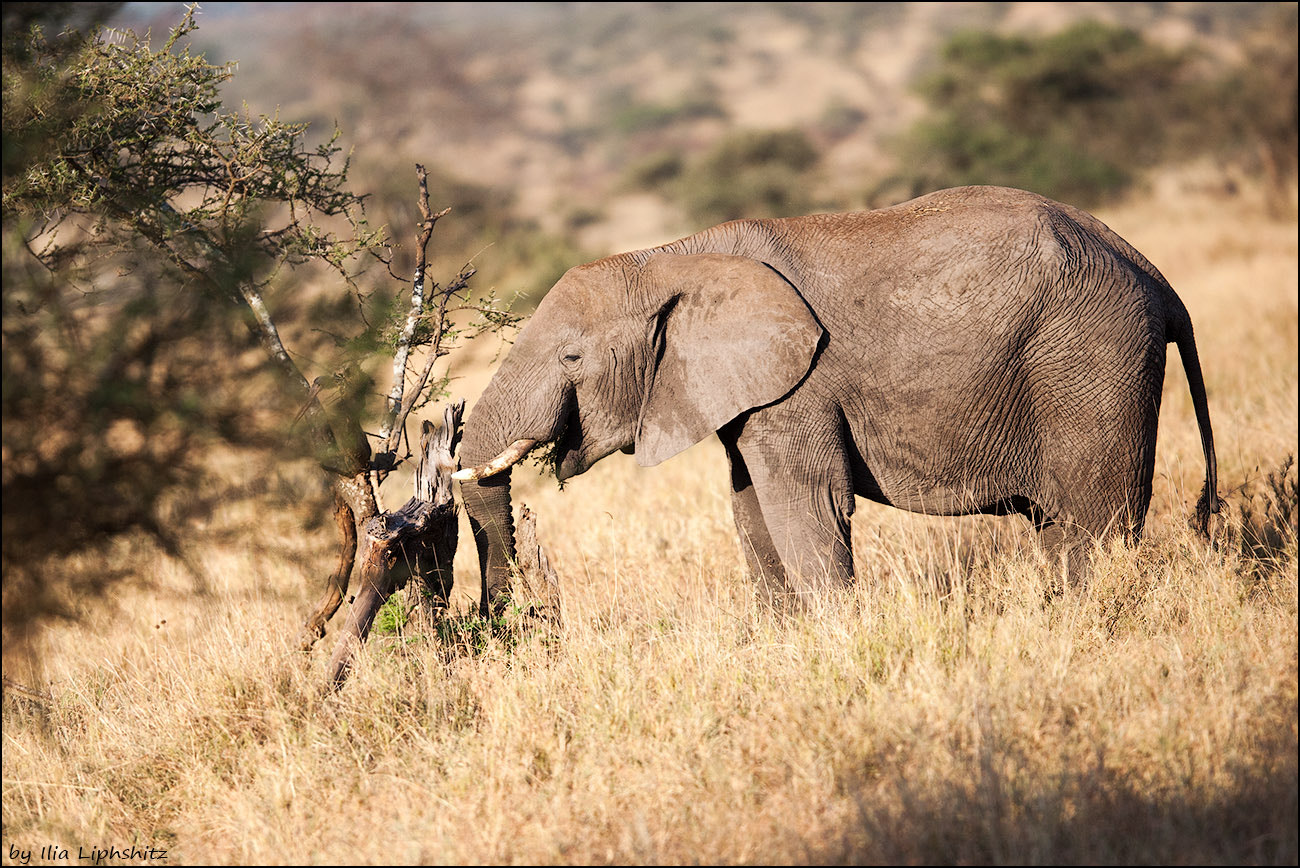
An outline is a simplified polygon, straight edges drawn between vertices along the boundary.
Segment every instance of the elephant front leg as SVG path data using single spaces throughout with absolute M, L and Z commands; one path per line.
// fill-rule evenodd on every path
M 774 605 L 790 591 L 779 555 L 768 532 L 753 484 L 743 459 L 736 448 L 734 438 L 724 434 L 721 438 L 726 449 L 730 467 L 733 514 L 742 549 L 748 565 L 750 574 L 756 582 L 760 598 L 770 605 Z
M 822 487 L 812 491 L 791 491 L 787 484 L 776 484 L 766 490 L 761 484 L 757 488 L 758 500 L 774 548 L 779 555 L 785 576 L 785 593 L 797 604 L 808 603 L 826 596 L 831 590 L 847 588 L 854 579 L 849 515 L 838 507 L 829 489 Z
M 762 419 L 750 417 L 728 451 L 733 457 L 733 501 L 741 534 L 761 543 L 752 547 L 756 555 L 774 553 L 780 564 L 782 579 L 778 593 L 799 605 L 825 596 L 830 590 L 850 585 L 854 576 L 850 532 L 854 504 L 846 451 L 835 418 L 826 418 L 821 426 L 804 415 L 798 428 L 783 424 L 784 418 Z M 735 468 L 740 465 L 747 472 L 749 485 L 735 492 Z M 775 573 L 758 558 L 765 577 Z

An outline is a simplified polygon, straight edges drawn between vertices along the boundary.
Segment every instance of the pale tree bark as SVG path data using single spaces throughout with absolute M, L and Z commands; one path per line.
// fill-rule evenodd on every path
M 394 355 L 392 383 L 386 402 L 378 440 L 380 452 L 374 463 L 380 481 L 394 465 L 408 416 L 423 394 L 434 366 L 446 352 L 442 346 L 449 300 L 466 286 L 476 270 L 468 265 L 462 268 L 456 279 L 446 288 L 433 287 L 437 297 L 437 308 L 430 313 L 425 310 L 430 306 L 426 289 L 427 249 L 435 223 L 449 212 L 450 207 L 435 214 L 429 208 L 426 170 L 417 163 L 416 168 L 419 187 L 418 206 L 422 217 L 418 239 L 410 305 Z M 425 365 L 413 388 L 407 392 L 407 367 L 417 327 L 424 317 L 432 317 L 429 332 L 432 336 Z
M 557 627 L 561 626 L 561 597 L 558 576 L 538 538 L 536 514 L 523 503 L 516 533 L 516 575 L 511 594 L 515 603 L 528 607 L 523 611 L 531 618 L 545 622 Z

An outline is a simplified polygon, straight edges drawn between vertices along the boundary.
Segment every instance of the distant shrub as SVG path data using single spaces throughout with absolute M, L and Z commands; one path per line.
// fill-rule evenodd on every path
M 951 112 L 937 118 L 919 122 L 912 129 L 906 146 L 909 156 L 917 163 L 911 168 L 919 182 L 916 193 L 939 187 L 973 184 L 999 184 L 1033 190 L 1060 199 L 1083 203 L 1093 202 L 1119 192 L 1130 183 L 1132 176 L 1113 161 L 1090 154 L 1067 139 L 1043 138 L 1019 131 L 997 122 L 989 122 L 973 127 Z
M 598 223 L 605 218 L 605 212 L 600 208 L 582 205 L 577 205 L 567 211 L 563 217 L 563 223 L 566 229 L 570 231 L 578 230 L 591 225 Z
M 733 175 L 758 166 L 783 166 L 799 173 L 811 167 L 818 161 L 818 153 L 803 131 L 792 129 L 777 131 L 743 131 L 723 139 L 705 158 L 699 168 L 727 175 Z
M 819 154 L 805 134 L 798 130 L 777 131 L 743 131 L 725 138 L 684 171 L 680 182 L 681 201 L 689 216 L 700 224 L 714 223 L 744 217 L 786 216 L 804 211 L 812 205 L 807 174 L 818 162 Z
M 1298 33 L 1296 4 L 1279 4 L 1270 17 L 1246 42 L 1246 60 L 1213 84 L 1204 102 L 1217 110 L 1204 131 L 1187 144 L 1192 147 L 1212 145 L 1218 149 L 1245 155 L 1248 166 L 1264 177 L 1275 196 L 1270 205 L 1278 210 L 1289 206 L 1288 184 L 1296 178 L 1300 142 L 1298 118 L 1300 95 L 1297 54 Z
M 734 29 L 724 24 L 715 23 L 705 26 L 701 34 L 705 41 L 718 45 L 728 45 L 733 44 L 736 40 L 736 34 Z
M 959 184 L 1002 184 L 1027 188 L 1089 206 L 1126 188 L 1141 169 L 1163 161 L 1205 154 L 1258 154 L 1276 183 L 1295 174 L 1296 87 L 1295 12 L 1293 6 L 1269 33 L 1256 38 L 1248 64 L 1229 73 L 1211 72 L 1191 52 L 1171 50 L 1149 43 L 1136 31 L 1086 20 L 1042 39 L 975 32 L 956 34 L 943 48 L 937 68 L 918 85 L 931 110 L 894 144 L 914 192 Z
M 817 124 L 822 133 L 834 141 L 848 137 L 858 130 L 867 119 L 867 113 L 858 107 L 846 102 L 842 98 L 836 97 L 828 101 Z
M 989 183 L 1023 187 L 1089 205 L 1126 187 L 1134 170 L 1162 158 L 1173 125 L 1189 115 L 1185 110 L 1192 93 L 1183 84 L 1189 57 L 1148 43 L 1136 31 L 1085 21 L 1044 39 L 971 32 L 955 35 L 942 50 L 938 68 L 918 86 L 932 108 L 897 144 L 908 171 L 920 188 Z
M 726 114 L 716 97 L 705 87 L 699 92 L 694 92 L 675 103 L 662 103 L 631 100 L 623 89 L 610 98 L 611 105 L 608 122 L 611 128 L 620 134 L 629 135 L 662 129 L 680 123 L 707 118 L 725 118 Z
M 665 149 L 654 153 L 631 165 L 624 174 L 622 187 L 634 190 L 661 191 L 668 185 L 679 179 L 685 168 L 685 162 L 679 152 Z

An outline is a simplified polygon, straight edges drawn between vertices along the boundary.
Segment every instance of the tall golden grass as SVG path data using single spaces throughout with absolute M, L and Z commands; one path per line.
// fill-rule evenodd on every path
M 1294 469 L 1284 463 L 1296 449 L 1297 223 L 1263 218 L 1259 198 L 1171 188 L 1099 214 L 1161 267 L 1191 310 L 1208 385 L 1227 510 L 1212 548 L 1186 526 L 1204 474 L 1194 417 L 1176 352 L 1168 363 L 1152 512 L 1142 544 L 1100 551 L 1087 589 L 1046 596 L 1051 573 L 1015 519 L 931 519 L 860 502 L 854 533 L 859 580 L 851 592 L 804 616 L 776 618 L 756 604 L 735 537 L 720 446 L 708 442 L 649 472 L 618 455 L 558 491 L 553 481 L 517 473 L 517 497 L 540 513 L 540 533 L 563 580 L 563 626 L 483 634 L 466 615 L 433 632 L 374 636 L 340 695 L 322 694 L 329 637 L 310 657 L 294 651 L 293 636 L 331 556 L 328 526 L 306 533 L 263 497 L 228 503 L 193 545 L 206 589 L 173 562 L 126 542 L 101 568 L 142 561 L 139 578 L 41 633 L 36 663 L 9 666 L 3 729 L 3 855 L 8 864 L 45 846 L 162 848 L 174 863 L 1079 862 L 1297 862 L 1297 561 Z M 464 527 L 455 606 L 468 609 L 477 575 Z

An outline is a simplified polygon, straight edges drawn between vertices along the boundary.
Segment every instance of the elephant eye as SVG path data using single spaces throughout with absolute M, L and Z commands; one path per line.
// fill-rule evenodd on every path
M 563 362 L 571 364 L 575 363 L 581 360 L 581 355 L 578 351 L 571 349 L 564 351 L 561 356 Z

